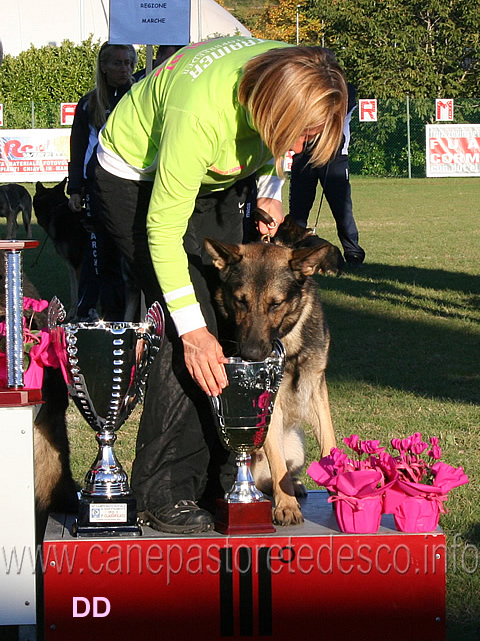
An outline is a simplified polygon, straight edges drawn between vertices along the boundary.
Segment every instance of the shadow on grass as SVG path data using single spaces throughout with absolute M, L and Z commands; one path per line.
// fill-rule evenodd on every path
M 332 338 L 328 375 L 330 382 L 337 377 L 363 380 L 376 385 L 388 386 L 427 397 L 434 397 L 469 403 L 480 403 L 480 357 L 479 353 L 480 315 L 480 277 L 454 272 L 377 264 L 363 266 L 352 278 L 347 274 L 339 278 L 317 278 Z

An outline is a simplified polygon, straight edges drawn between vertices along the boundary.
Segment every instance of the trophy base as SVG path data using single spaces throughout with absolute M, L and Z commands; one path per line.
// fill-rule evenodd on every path
M 216 503 L 217 507 L 216 513 L 215 530 L 223 534 L 232 535 L 240 535 L 252 533 L 271 533 L 276 531 L 272 521 L 272 506 L 270 501 L 266 499 L 250 503 L 230 503 L 224 499 L 217 499 Z
M 82 494 L 79 499 L 79 506 L 77 519 L 73 526 L 73 534 L 78 537 L 98 537 L 141 536 L 142 530 L 137 521 L 137 513 L 135 496 L 101 497 Z

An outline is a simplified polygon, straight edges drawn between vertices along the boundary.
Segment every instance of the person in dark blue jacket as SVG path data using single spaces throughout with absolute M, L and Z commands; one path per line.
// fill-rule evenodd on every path
M 365 258 L 365 252 L 359 244 L 359 235 L 353 212 L 349 174 L 348 150 L 350 139 L 350 122 L 352 114 L 356 106 L 356 93 L 353 85 L 348 82 L 348 101 L 347 114 L 344 124 L 344 134 L 342 143 L 335 156 L 325 165 L 316 168 L 311 165 L 307 146 L 302 154 L 296 154 L 293 160 L 290 183 L 289 212 L 293 219 L 303 227 L 307 227 L 309 215 L 315 200 L 318 181 L 320 182 L 336 223 L 338 237 L 342 245 L 346 262 L 352 269 L 361 265 Z

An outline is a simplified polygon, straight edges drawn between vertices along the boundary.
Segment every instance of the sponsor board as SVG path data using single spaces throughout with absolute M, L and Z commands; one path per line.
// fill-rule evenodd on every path
M 58 182 L 68 175 L 68 165 L 70 154 L 70 129 L 52 129 L 4 130 L 0 132 L 0 182 L 34 182 L 39 181 Z
M 426 177 L 480 177 L 480 124 L 436 124 L 434 125 L 426 125 Z

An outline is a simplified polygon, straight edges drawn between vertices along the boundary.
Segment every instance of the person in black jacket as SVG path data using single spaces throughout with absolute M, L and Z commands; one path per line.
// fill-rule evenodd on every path
M 137 53 L 132 45 L 114 45 L 106 43 L 101 47 L 97 61 L 96 78 L 96 85 L 93 90 L 81 98 L 77 105 L 71 133 L 69 171 L 67 192 L 69 196 L 69 207 L 75 213 L 81 214 L 83 204 L 86 210 L 86 225 L 90 238 L 89 247 L 83 262 L 79 285 L 79 301 L 76 320 L 86 319 L 93 320 L 97 317 L 96 307 L 99 297 L 102 315 L 105 320 L 123 320 L 125 303 L 124 282 L 121 273 L 120 255 L 101 222 L 97 212 L 93 211 L 91 205 L 91 195 L 93 187 L 93 173 L 89 169 L 89 161 L 94 158 L 98 139 L 98 133 L 116 105 L 134 82 L 133 72 L 137 62 Z
M 310 211 L 315 200 L 318 181 L 320 182 L 336 223 L 338 237 L 342 245 L 346 262 L 352 268 L 358 267 L 364 262 L 365 252 L 359 244 L 359 236 L 357 226 L 354 218 L 349 177 L 348 149 L 350 138 L 350 124 L 351 116 L 356 106 L 356 95 L 355 88 L 351 83 L 347 83 L 348 91 L 348 100 L 347 115 L 344 122 L 344 135 L 342 143 L 336 154 L 326 165 L 315 168 L 311 164 L 307 147 L 303 153 L 294 156 L 291 172 L 290 185 L 289 212 L 292 218 L 300 225 L 306 228 Z M 332 59 L 335 59 L 333 52 L 331 52 Z

